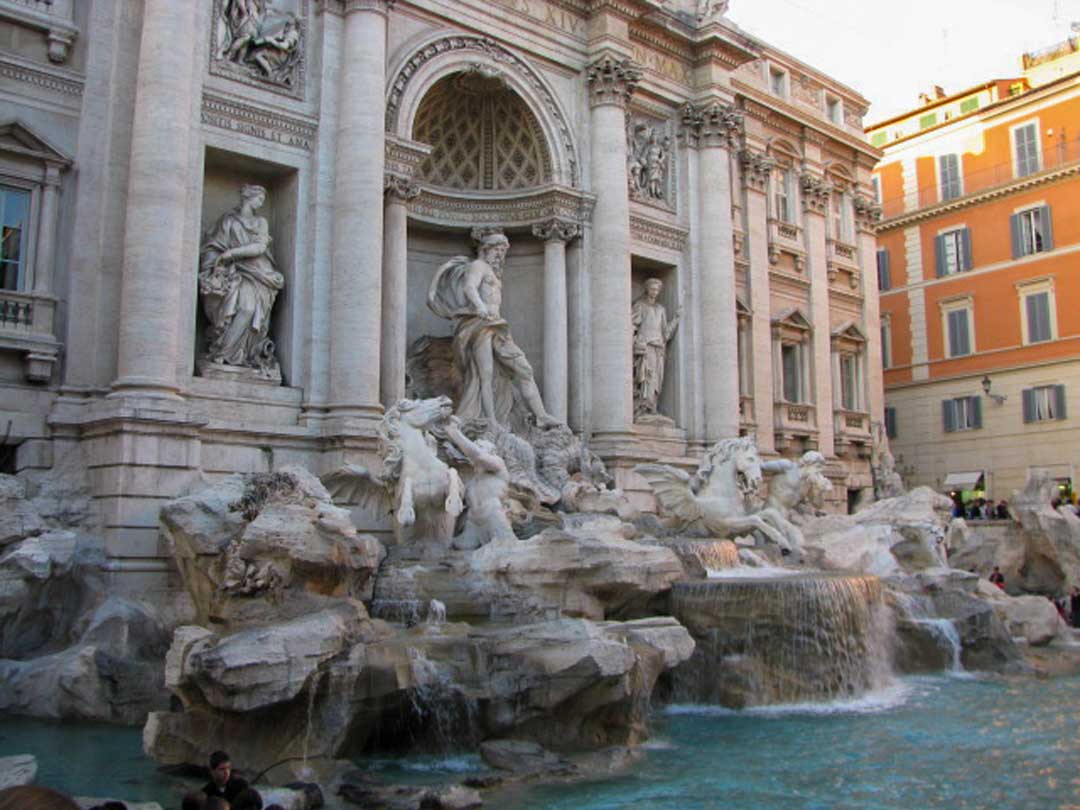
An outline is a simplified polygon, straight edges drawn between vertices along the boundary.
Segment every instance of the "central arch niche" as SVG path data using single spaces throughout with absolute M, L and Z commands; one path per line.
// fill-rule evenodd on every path
M 412 139 L 431 145 L 432 151 L 419 167 L 420 180 L 433 186 L 453 190 L 502 192 L 532 188 L 551 182 L 553 173 L 551 156 L 538 120 L 523 100 L 499 77 L 478 68 L 445 76 L 434 84 L 421 101 L 413 124 Z

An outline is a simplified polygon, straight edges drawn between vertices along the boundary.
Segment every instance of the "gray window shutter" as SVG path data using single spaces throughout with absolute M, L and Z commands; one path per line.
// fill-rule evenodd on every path
M 1035 407 L 1035 394 L 1034 389 L 1022 389 L 1022 406 L 1023 422 L 1029 423 L 1034 421 Z
M 879 290 L 883 291 L 891 289 L 890 256 L 888 249 L 882 248 L 877 251 L 877 261 Z
M 893 407 L 886 407 L 884 412 L 886 434 L 888 438 L 895 438 L 897 434 L 896 427 L 896 409 Z
M 1039 216 L 1043 237 L 1043 250 L 1048 251 L 1054 248 L 1053 232 L 1050 206 L 1045 205 L 1040 208 Z
M 943 416 L 944 430 L 946 433 L 955 431 L 956 427 L 955 422 L 955 414 L 952 400 L 945 400 L 942 402 L 943 408 Z
M 1054 385 L 1055 412 L 1057 420 L 1064 420 L 1067 416 L 1066 393 L 1064 385 Z
M 1012 258 L 1020 258 L 1023 254 L 1023 243 L 1020 216 L 1020 214 L 1013 214 L 1010 218 L 1010 226 L 1012 250 Z
M 964 271 L 971 270 L 973 266 L 972 251 L 972 244 L 971 240 L 970 229 L 965 227 L 961 232 L 961 244 L 960 269 Z
M 935 239 L 936 277 L 942 277 L 945 275 L 946 263 L 945 256 L 944 235 L 938 235 Z
M 982 400 L 981 396 L 976 395 L 969 398 L 972 417 L 972 428 L 982 428 L 982 410 L 981 406 Z

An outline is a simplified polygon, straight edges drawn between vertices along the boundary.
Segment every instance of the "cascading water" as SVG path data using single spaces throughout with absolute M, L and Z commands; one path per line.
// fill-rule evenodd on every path
M 739 550 L 735 543 L 729 540 L 710 540 L 708 541 L 694 541 L 688 544 L 706 569 L 712 571 L 719 571 L 733 568 L 739 565 Z
M 423 649 L 409 648 L 408 653 L 413 685 L 409 692 L 413 718 L 422 737 L 436 748 L 443 751 L 449 750 L 476 737 L 476 730 L 479 726 L 476 702 L 466 696 L 446 669 L 428 658 Z
M 949 672 L 954 673 L 963 673 L 964 669 L 961 659 L 962 645 L 961 640 L 954 623 L 951 619 L 939 618 L 920 618 L 913 621 L 930 629 L 941 648 L 947 651 L 950 664 Z
M 672 683 L 674 700 L 717 703 L 735 707 L 848 697 L 886 685 L 891 679 L 891 613 L 884 604 L 880 582 L 876 577 L 823 574 L 802 574 L 794 576 L 752 579 L 744 577 L 677 583 L 672 587 L 671 613 L 693 633 L 698 645 L 692 659 L 675 670 Z

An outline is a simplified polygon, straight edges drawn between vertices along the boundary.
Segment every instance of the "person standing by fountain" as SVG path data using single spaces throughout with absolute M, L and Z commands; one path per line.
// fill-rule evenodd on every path
M 1069 597 L 1070 623 L 1073 628 L 1080 628 L 1080 588 L 1074 586 Z
M 232 802 L 237 796 L 248 788 L 248 783 L 243 779 L 233 774 L 231 760 L 226 752 L 219 750 L 212 753 L 209 760 L 209 768 L 211 779 L 203 788 L 203 792 L 208 797 L 214 797 L 223 799 L 228 802 Z

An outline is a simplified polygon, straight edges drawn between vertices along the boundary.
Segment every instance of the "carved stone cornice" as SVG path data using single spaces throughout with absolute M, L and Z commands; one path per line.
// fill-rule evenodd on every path
M 80 99 L 84 90 L 84 79 L 78 74 L 67 69 L 56 68 L 42 64 L 36 64 L 11 55 L 0 55 L 0 77 L 30 84 L 40 89 Z
M 803 174 L 800 178 L 801 197 L 804 210 L 815 213 L 824 215 L 828 209 L 829 196 L 832 189 L 830 184 L 822 178 L 809 174 Z
M 543 241 L 558 241 L 567 243 L 581 235 L 581 226 L 575 222 L 560 218 L 553 218 L 533 225 L 532 234 Z
M 287 115 L 278 111 L 270 111 L 208 92 L 204 92 L 201 105 L 201 122 L 205 125 L 262 139 L 270 142 L 310 151 L 317 132 L 317 121 Z
M 618 59 L 609 54 L 602 57 L 588 66 L 586 70 L 586 80 L 590 90 L 590 106 L 615 105 L 625 110 L 636 87 L 643 75 L 639 66 L 628 58 Z
M 397 0 L 317 0 L 316 9 L 318 13 L 328 13 L 340 16 L 345 16 L 358 11 L 371 11 L 386 14 Z
M 387 133 L 385 144 L 385 172 L 409 179 L 413 179 L 419 166 L 432 150 L 430 145 L 406 139 Z
M 528 228 L 555 218 L 581 224 L 590 222 L 596 199 L 593 195 L 561 185 L 551 185 L 542 187 L 496 195 L 471 195 L 463 192 L 422 187 L 420 196 L 411 203 L 410 210 L 412 218 L 435 225 L 452 227 L 497 226 L 508 228 Z
M 630 214 L 630 229 L 632 238 L 659 247 L 675 252 L 680 253 L 684 250 L 689 236 L 688 230 L 682 227 L 642 216 Z
M 873 233 L 877 224 L 882 218 L 882 208 L 871 198 L 857 193 L 854 198 L 853 203 L 856 225 L 860 230 Z
M 407 203 L 420 195 L 421 191 L 420 185 L 409 178 L 388 172 L 384 176 L 384 198 L 389 202 L 397 201 Z
M 720 147 L 732 149 L 740 144 L 744 131 L 744 122 L 742 114 L 735 106 L 718 102 L 713 102 L 703 107 L 688 103 L 684 107 L 682 113 L 682 133 L 684 142 L 690 147 Z
M 740 164 L 742 172 L 742 180 L 745 187 L 761 192 L 766 190 L 771 172 L 776 167 L 776 161 L 771 157 L 763 153 L 749 149 L 743 149 L 740 153 Z

